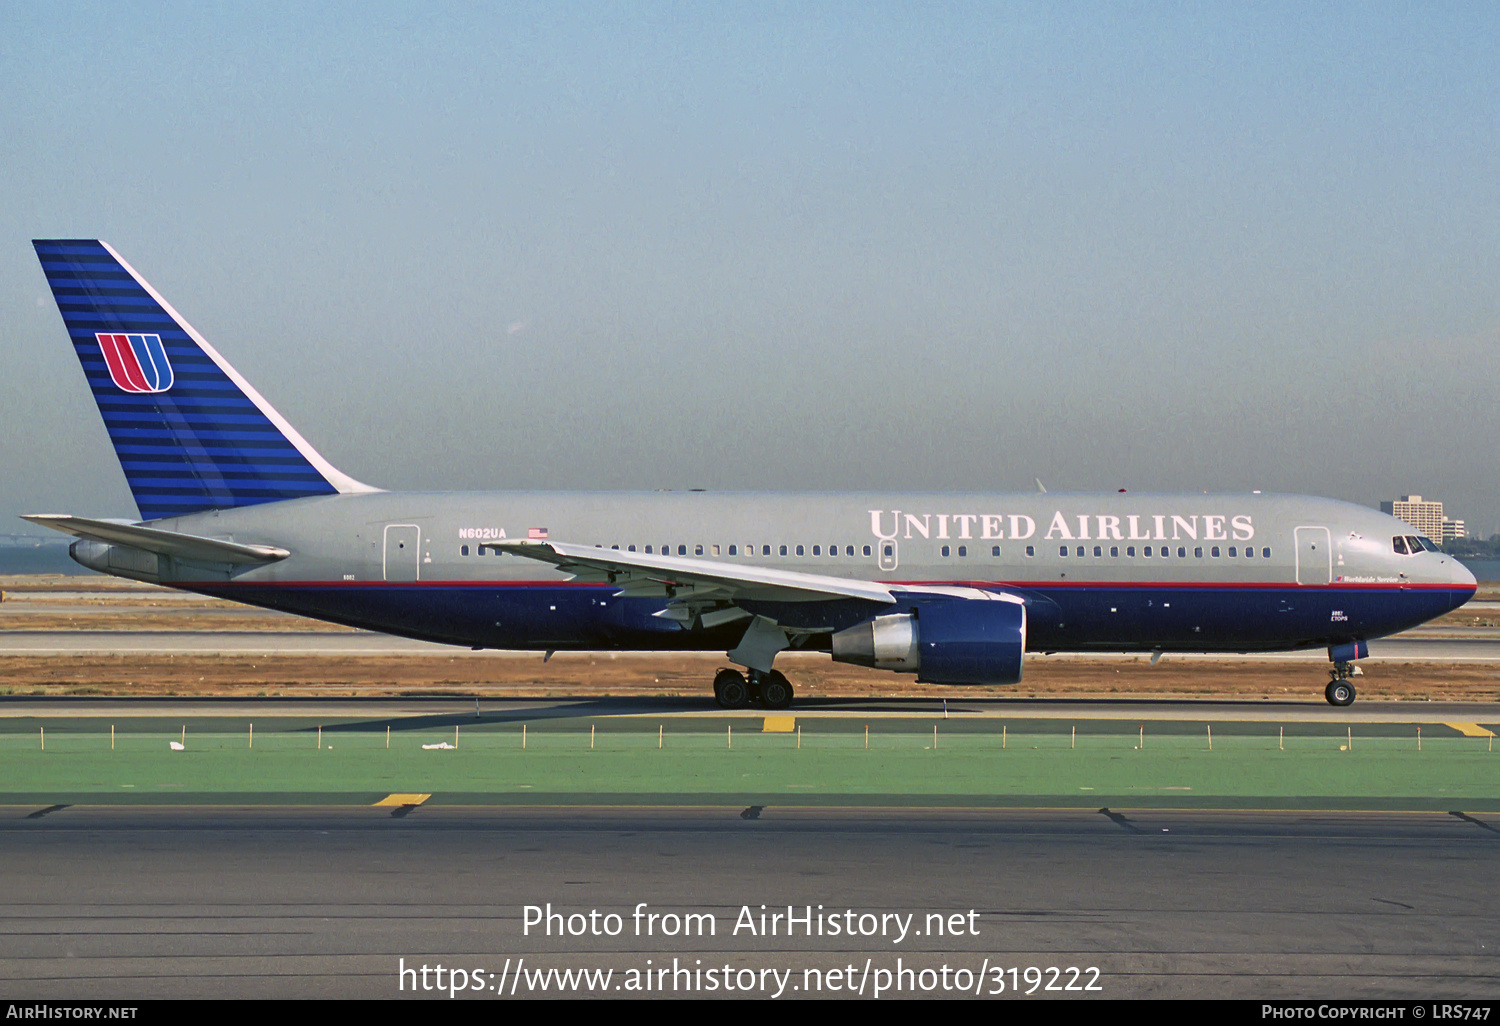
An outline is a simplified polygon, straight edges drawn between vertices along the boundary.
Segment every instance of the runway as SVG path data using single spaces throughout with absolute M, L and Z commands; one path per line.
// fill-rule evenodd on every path
M 492 999 L 502 970 L 519 997 L 543 995 L 517 967 L 612 970 L 610 996 L 632 970 L 678 966 L 790 971 L 782 996 L 865 970 L 926 969 L 938 997 L 938 969 L 1011 969 L 1025 990 L 1027 967 L 1097 967 L 1099 990 L 1052 997 L 1489 998 L 1500 996 L 1500 902 L 1492 885 L 1500 866 L 1500 817 L 1483 814 L 1217 814 L 1120 810 L 998 812 L 702 808 L 589 810 L 421 808 L 399 817 L 384 810 L 0 809 L 0 981 L 11 999 L 194 997 L 411 997 L 419 979 L 398 980 L 398 966 L 462 966 L 483 989 L 460 996 Z M 913 917 L 918 930 L 935 914 L 975 926 L 957 936 L 768 936 L 731 929 L 745 906 L 756 917 L 761 906 Z M 618 913 L 625 928 L 620 936 L 523 936 L 523 906 L 551 904 L 559 913 Z M 712 915 L 714 936 L 634 937 L 630 915 L 640 901 L 657 913 Z M 727 996 L 690 990 L 690 976 L 662 986 L 667 996 Z

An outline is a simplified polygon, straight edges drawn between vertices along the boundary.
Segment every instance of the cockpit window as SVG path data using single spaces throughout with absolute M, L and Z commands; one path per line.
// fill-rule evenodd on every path
M 1400 536 L 1393 537 L 1393 549 L 1396 554 L 1408 555 L 1409 553 L 1405 537 Z
M 1421 539 L 1415 536 L 1407 536 L 1406 538 L 1410 552 L 1414 555 L 1421 552 L 1423 548 Z
M 1416 539 L 1421 543 L 1422 547 L 1428 551 L 1434 552 L 1438 552 L 1439 548 L 1431 539 L 1424 536 L 1420 536 Z

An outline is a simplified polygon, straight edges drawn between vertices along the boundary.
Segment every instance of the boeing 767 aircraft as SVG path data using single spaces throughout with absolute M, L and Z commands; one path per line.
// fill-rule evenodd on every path
M 1025 652 L 1242 652 L 1326 648 L 1333 666 L 1325 698 L 1339 707 L 1354 701 L 1353 666 L 1370 639 L 1404 630 L 1461 606 L 1476 590 L 1473 574 L 1401 520 L 1350 503 L 1289 495 L 1218 494 L 534 492 L 395 493 L 364 485 L 335 469 L 111 247 L 97 240 L 43 240 L 34 246 L 140 512 L 141 521 L 44 514 L 25 519 L 74 535 L 72 558 L 93 570 L 413 638 L 486 649 L 724 651 L 732 664 L 713 679 L 715 697 L 725 707 L 790 705 L 793 686 L 772 664 L 783 649 L 825 651 L 835 660 L 906 673 L 933 684 L 1011 685 L 1020 682 Z

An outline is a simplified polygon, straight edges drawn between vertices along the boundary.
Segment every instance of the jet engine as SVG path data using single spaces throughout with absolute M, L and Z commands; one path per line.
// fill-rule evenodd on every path
M 900 672 L 916 672 L 921 683 L 1013 685 L 1021 680 L 1026 636 L 1025 605 L 1015 601 L 958 599 L 919 604 L 908 613 L 880 616 L 832 635 L 833 660 Z

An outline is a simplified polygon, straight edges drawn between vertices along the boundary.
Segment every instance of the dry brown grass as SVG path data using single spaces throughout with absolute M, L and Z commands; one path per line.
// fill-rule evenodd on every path
M 722 657 L 668 654 L 654 655 L 562 654 L 544 664 L 539 655 L 488 654 L 343 656 L 293 654 L 269 656 L 149 655 L 0 656 L 0 688 L 14 694 L 157 696 L 374 696 L 419 693 L 504 697 L 705 696 Z M 1253 700 L 1319 697 L 1327 678 L 1325 664 L 1317 661 L 1166 659 L 1153 668 L 1143 659 L 1028 659 L 1024 683 L 1012 688 L 944 688 L 916 684 L 912 677 L 832 663 L 826 656 L 793 654 L 777 661 L 804 697 L 1209 697 Z M 1366 662 L 1356 683 L 1362 699 L 1500 701 L 1500 667 L 1484 664 Z

